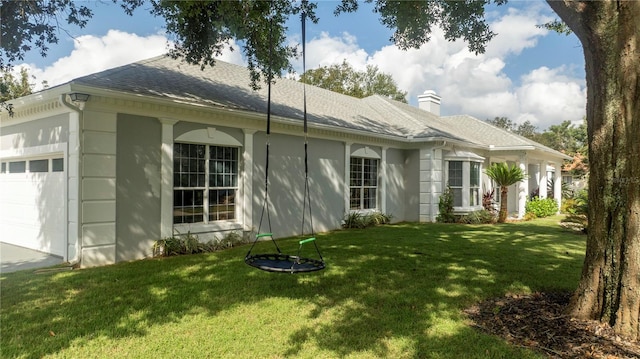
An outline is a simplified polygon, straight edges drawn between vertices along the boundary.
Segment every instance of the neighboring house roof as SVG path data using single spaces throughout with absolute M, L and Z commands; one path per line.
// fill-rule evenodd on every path
M 360 99 L 306 84 L 308 122 L 313 125 L 337 127 L 408 139 L 454 140 L 489 149 L 530 148 L 565 156 L 558 152 L 535 142 L 509 132 L 467 115 L 441 117 L 412 106 L 376 95 Z M 70 83 L 125 93 L 203 104 L 224 108 L 229 108 L 265 114 L 267 105 L 267 85 L 263 83 L 261 90 L 251 90 L 249 70 L 245 67 L 219 61 L 213 67 L 208 66 L 203 69 L 198 65 L 191 65 L 164 55 L 75 79 Z M 279 78 L 272 87 L 271 102 L 271 115 L 302 121 L 303 93 L 303 84 L 294 80 Z

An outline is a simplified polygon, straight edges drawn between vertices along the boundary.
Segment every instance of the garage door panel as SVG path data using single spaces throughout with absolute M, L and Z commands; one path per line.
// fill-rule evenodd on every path
M 2 241 L 8 243 L 41 251 L 65 257 L 66 240 L 65 236 L 66 230 L 65 189 L 64 172 L 50 172 L 48 173 L 26 173 L 6 174 L 0 175 L 0 233 L 2 233 Z

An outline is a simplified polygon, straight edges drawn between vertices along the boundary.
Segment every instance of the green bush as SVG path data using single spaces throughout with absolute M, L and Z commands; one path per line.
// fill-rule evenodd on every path
M 234 231 L 226 234 L 222 239 L 205 242 L 200 242 L 198 236 L 189 232 L 185 235 L 178 234 L 174 236 L 155 241 L 153 248 L 153 257 L 164 256 L 173 256 L 217 251 L 243 244 L 247 242 L 241 235 Z
M 588 228 L 587 211 L 588 213 L 588 191 L 583 189 L 576 193 L 574 197 L 566 201 L 566 206 L 563 201 L 563 208 L 566 209 L 562 212 L 568 214 L 565 218 L 561 220 L 561 225 L 566 228 L 586 233 Z
M 374 212 L 366 214 L 363 214 L 359 212 L 348 212 L 345 216 L 342 222 L 342 227 L 346 229 L 347 228 L 365 228 L 380 225 L 391 223 L 392 215 L 388 214 L 384 214 L 380 212 Z
M 541 199 L 538 197 L 534 197 L 525 204 L 525 211 L 527 215 L 530 213 L 536 217 L 533 218 L 541 218 L 550 216 L 556 214 L 558 210 L 558 204 L 554 199 L 550 198 Z
M 465 215 L 460 217 L 459 223 L 472 224 L 488 224 L 495 223 L 497 217 L 491 211 L 487 210 L 478 210 Z
M 456 218 L 454 214 L 453 201 L 453 194 L 450 188 L 451 187 L 447 187 L 439 199 L 439 205 L 438 203 L 439 212 L 436 218 L 436 221 L 442 223 L 456 223 Z

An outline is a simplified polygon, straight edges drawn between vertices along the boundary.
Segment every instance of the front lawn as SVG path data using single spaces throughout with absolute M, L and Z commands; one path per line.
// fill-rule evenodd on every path
M 35 275 L 31 270 L 0 276 L 0 357 L 9 358 L 364 358 L 543 358 L 540 354 L 507 344 L 501 339 L 484 334 L 468 325 L 462 310 L 484 299 L 511 293 L 572 290 L 577 285 L 584 256 L 585 237 L 565 231 L 558 225 L 559 216 L 527 222 L 496 225 L 402 224 L 358 230 L 337 231 L 316 236 L 328 268 L 323 271 L 297 275 L 262 272 L 244 264 L 243 259 L 249 247 L 240 247 L 217 253 L 145 260 L 98 268 Z M 285 252 L 295 252 L 298 243 L 291 239 L 278 241 Z M 259 253 L 262 243 L 252 252 Z

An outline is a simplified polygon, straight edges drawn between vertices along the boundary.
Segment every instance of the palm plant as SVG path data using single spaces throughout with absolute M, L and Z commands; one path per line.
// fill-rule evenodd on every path
M 507 199 L 508 187 L 516 183 L 525 179 L 526 175 L 521 168 L 516 165 L 510 166 L 505 163 L 495 163 L 485 170 L 486 175 L 494 181 L 500 188 L 500 209 L 498 217 L 498 223 L 504 223 L 507 216 Z

